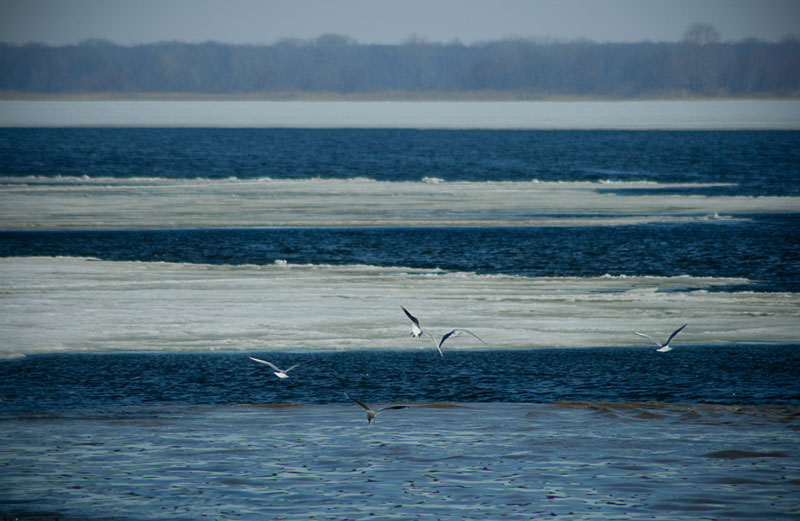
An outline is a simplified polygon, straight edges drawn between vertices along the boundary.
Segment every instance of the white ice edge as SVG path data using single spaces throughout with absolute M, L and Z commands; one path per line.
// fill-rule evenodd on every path
M 489 343 L 491 349 L 521 349 L 545 347 L 649 346 L 632 332 L 637 330 L 661 337 L 683 323 L 689 323 L 673 346 L 714 343 L 731 344 L 744 342 L 789 343 L 799 342 L 800 294 L 780 293 L 708 291 L 714 287 L 749 284 L 747 280 L 688 276 L 666 277 L 606 276 L 588 278 L 562 277 L 539 278 L 420 270 L 397 267 L 296 265 L 281 263 L 264 266 L 231 266 L 138 262 L 115 262 L 63 257 L 0 258 L 0 358 L 51 352 L 211 351 L 425 350 L 434 346 L 409 337 L 410 327 L 399 306 L 407 306 L 434 336 L 455 327 L 467 327 Z M 447 350 L 487 348 L 466 336 L 453 340 Z
M 733 183 L 662 183 L 654 181 L 640 180 L 635 181 L 604 179 L 593 181 L 547 181 L 536 178 L 521 180 L 448 181 L 441 178 L 427 176 L 418 181 L 382 181 L 375 178 L 361 176 L 345 178 L 326 177 L 318 176 L 303 178 L 273 178 L 268 176 L 239 178 L 235 176 L 220 178 L 197 177 L 193 178 L 170 178 L 155 176 L 112 177 L 100 176 L 38 175 L 8 176 L 0 175 L 0 184 L 15 188 L 27 185 L 61 185 L 56 188 L 68 189 L 71 184 L 79 188 L 88 185 L 136 186 L 153 184 L 160 185 L 201 185 L 208 184 L 223 185 L 294 184 L 334 184 L 383 183 L 389 185 L 440 184 L 462 185 L 507 186 L 514 187 L 535 184 L 538 188 L 550 186 L 571 187 L 577 188 L 586 187 L 601 188 L 611 186 L 615 188 L 693 188 L 737 186 Z

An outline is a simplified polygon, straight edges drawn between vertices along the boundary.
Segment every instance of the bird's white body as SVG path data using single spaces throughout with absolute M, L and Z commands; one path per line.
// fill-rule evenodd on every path
M 412 326 L 411 335 L 415 338 L 419 338 L 423 333 L 423 332 L 417 324 L 412 324 Z

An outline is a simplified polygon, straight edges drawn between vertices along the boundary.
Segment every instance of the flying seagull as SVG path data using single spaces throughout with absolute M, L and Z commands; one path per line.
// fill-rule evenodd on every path
M 362 402 L 350 396 L 345 392 L 345 396 L 359 405 L 367 411 L 367 417 L 368 423 L 371 423 L 374 418 L 381 412 L 385 410 L 398 409 L 404 409 L 410 407 L 401 405 L 389 406 L 382 408 L 376 411 L 372 409 L 368 406 Z
M 272 368 L 274 370 L 274 374 L 279 378 L 285 379 L 289 377 L 287 373 L 302 364 L 302 362 L 294 365 L 284 370 L 281 369 L 275 365 L 267 361 L 252 357 L 249 357 L 250 359 L 260 363 L 265 364 Z
M 434 337 L 428 333 L 423 331 L 420 326 L 419 320 L 415 317 L 403 306 L 400 306 L 408 318 L 411 320 L 412 324 L 411 334 L 414 338 L 418 338 L 424 335 L 428 336 L 436 347 L 439 352 L 440 356 L 444 357 L 440 348 L 441 343 L 437 343 Z
M 669 352 L 673 348 L 669 345 L 672 339 L 681 331 L 685 328 L 687 324 L 685 324 L 679 328 L 672 333 L 664 344 L 660 344 L 660 343 L 650 336 L 646 334 L 638 332 L 634 332 L 635 334 L 649 339 L 654 342 L 657 346 L 661 346 L 656 350 L 659 352 Z
M 445 334 L 441 339 L 437 347 L 438 347 L 441 355 L 441 347 L 448 338 L 454 338 L 461 335 L 462 333 L 466 333 L 474 337 L 480 341 L 484 344 L 488 346 L 488 344 L 482 339 L 472 332 L 466 329 L 456 328 Z

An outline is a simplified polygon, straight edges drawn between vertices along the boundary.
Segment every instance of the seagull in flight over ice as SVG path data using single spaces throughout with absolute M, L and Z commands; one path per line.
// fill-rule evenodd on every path
M 302 364 L 302 362 L 294 365 L 284 370 L 278 367 L 270 362 L 252 357 L 248 357 L 252 360 L 267 365 L 273 369 L 275 375 L 279 378 L 284 379 L 289 377 L 288 372 Z
M 646 334 L 638 332 L 634 332 L 634 334 L 647 338 L 654 342 L 658 346 L 660 346 L 657 352 L 667 352 L 672 350 L 673 348 L 669 345 L 672 339 L 681 331 L 685 328 L 687 324 L 685 324 L 679 328 L 672 333 L 664 344 L 660 344 L 660 343 L 650 336 Z
M 466 329 L 456 328 L 445 334 L 441 339 L 437 347 L 441 355 L 441 347 L 447 339 L 451 338 L 459 337 L 462 333 L 466 333 L 474 337 L 484 344 L 488 346 L 488 344 L 474 333 Z
M 367 415 L 368 423 L 371 423 L 376 416 L 381 412 L 385 410 L 399 409 L 403 409 L 410 408 L 407 406 L 400 405 L 390 406 L 384 407 L 376 411 L 372 409 L 368 406 L 362 402 L 350 396 L 345 392 L 345 396 L 359 405 L 367 411 Z
M 414 338 L 418 338 L 424 335 L 429 336 L 439 352 L 440 356 L 444 357 L 440 348 L 441 343 L 437 343 L 434 337 L 428 333 L 422 330 L 418 319 L 414 316 L 403 306 L 401 307 L 407 317 L 411 320 L 412 324 L 411 334 Z

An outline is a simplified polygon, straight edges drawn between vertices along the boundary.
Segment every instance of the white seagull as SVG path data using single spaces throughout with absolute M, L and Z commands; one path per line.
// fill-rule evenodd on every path
M 419 320 L 415 317 L 403 306 L 400 306 L 408 318 L 411 320 L 412 324 L 411 334 L 413 338 L 418 338 L 424 335 L 428 336 L 436 347 L 439 352 L 440 356 L 444 357 L 440 348 L 440 343 L 437 343 L 434 337 L 428 333 L 423 331 L 420 326 Z
M 462 333 L 466 333 L 474 337 L 485 345 L 489 345 L 482 339 L 472 332 L 466 329 L 456 328 L 445 334 L 441 339 L 437 347 L 438 347 L 441 355 L 441 347 L 448 338 L 454 338 L 461 335 Z
M 252 360 L 267 365 L 273 369 L 275 375 L 279 378 L 283 379 L 289 377 L 287 373 L 302 364 L 302 362 L 294 365 L 284 370 L 281 369 L 275 365 L 270 362 L 252 357 L 248 357 Z
M 377 414 L 385 410 L 398 409 L 404 409 L 410 407 L 401 405 L 389 406 L 382 408 L 376 411 L 372 409 L 368 406 L 362 402 L 350 396 L 345 392 L 345 396 L 359 405 L 367 411 L 367 415 L 368 423 L 371 423 L 373 419 L 377 416 Z
M 667 352 L 672 350 L 673 348 L 669 345 L 672 339 L 681 331 L 685 328 L 687 324 L 685 324 L 679 328 L 672 333 L 664 344 L 660 343 L 650 336 L 646 334 L 638 332 L 634 332 L 634 334 L 647 338 L 654 342 L 658 346 L 660 346 L 657 352 Z

